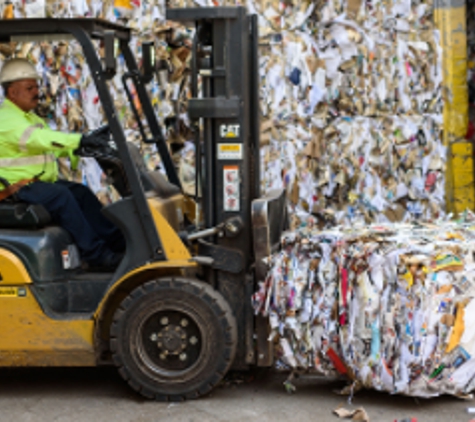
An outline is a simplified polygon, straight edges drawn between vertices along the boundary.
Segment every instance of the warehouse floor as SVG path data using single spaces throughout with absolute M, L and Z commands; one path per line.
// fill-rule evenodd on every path
M 65 421 L 69 422 L 90 421 L 134 421 L 138 422 L 155 421 L 305 421 L 330 422 L 339 420 L 331 411 L 341 405 L 351 409 L 362 407 L 366 410 L 372 422 L 390 422 L 407 418 L 417 418 L 417 422 L 445 422 L 450 421 L 467 422 L 472 418 L 467 412 L 467 407 L 475 407 L 475 402 L 464 401 L 451 397 L 441 397 L 429 400 L 419 400 L 369 391 L 360 392 L 353 398 L 353 406 L 347 405 L 347 397 L 338 396 L 334 391 L 345 385 L 340 382 L 332 382 L 313 379 L 300 379 L 295 382 L 298 391 L 292 395 L 287 394 L 282 387 L 285 376 L 264 371 L 257 374 L 252 381 L 248 379 L 241 382 L 225 382 L 209 396 L 203 399 L 182 403 L 157 403 L 143 400 L 129 389 L 113 368 L 91 369 L 34 369 L 0 370 L 0 396 L 1 420 L 18 422 L 29 421 Z

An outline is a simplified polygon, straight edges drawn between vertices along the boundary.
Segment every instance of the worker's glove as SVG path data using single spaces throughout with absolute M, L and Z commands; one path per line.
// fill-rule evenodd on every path
M 80 141 L 79 147 L 74 151 L 74 155 L 85 156 L 93 156 L 100 152 L 109 151 L 110 132 L 109 128 L 106 124 L 92 132 L 83 135 Z
M 99 133 L 101 134 L 93 133 L 91 134 L 83 135 L 80 142 L 79 148 L 82 149 L 92 148 L 95 149 L 109 146 L 109 142 L 110 138 L 109 134 Z

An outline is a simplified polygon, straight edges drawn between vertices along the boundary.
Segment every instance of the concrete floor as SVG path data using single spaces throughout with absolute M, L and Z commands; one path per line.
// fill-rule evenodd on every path
M 332 382 L 313 379 L 300 379 L 295 382 L 298 391 L 292 395 L 287 394 L 281 386 L 285 376 L 262 371 L 246 378 L 253 378 L 240 382 L 225 382 L 206 398 L 182 403 L 159 403 L 143 400 L 126 385 L 113 368 L 89 369 L 4 369 L 0 370 L 0 422 L 45 421 L 94 421 L 130 421 L 137 422 L 160 421 L 311 421 L 324 422 L 341 420 L 332 414 L 332 410 L 340 405 L 352 408 L 361 406 L 365 408 L 372 422 L 392 422 L 396 419 L 416 417 L 418 422 L 468 422 L 472 417 L 466 412 L 468 407 L 475 407 L 475 401 L 463 401 L 450 397 L 444 397 L 428 400 L 418 400 L 368 391 L 360 392 L 353 398 L 353 407 L 347 404 L 347 398 L 335 394 L 334 390 L 345 386 L 340 382 Z

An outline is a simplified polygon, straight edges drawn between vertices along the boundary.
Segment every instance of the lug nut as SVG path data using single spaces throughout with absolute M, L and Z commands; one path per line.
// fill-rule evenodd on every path
M 150 337 L 150 340 L 154 342 L 157 341 L 158 337 L 156 333 L 152 333 Z
M 191 337 L 189 341 L 190 341 L 190 344 L 195 345 L 197 344 L 198 340 L 194 335 L 193 337 Z
M 162 360 L 166 360 L 167 356 L 165 353 L 161 353 L 160 355 L 160 359 Z
M 181 361 L 185 361 L 187 357 L 186 353 L 181 353 L 179 356 L 179 358 Z
M 162 317 L 160 321 L 162 325 L 167 325 L 169 323 L 169 319 L 166 317 Z
M 181 326 L 183 327 L 187 327 L 189 323 L 188 320 L 184 319 L 182 319 L 181 322 Z

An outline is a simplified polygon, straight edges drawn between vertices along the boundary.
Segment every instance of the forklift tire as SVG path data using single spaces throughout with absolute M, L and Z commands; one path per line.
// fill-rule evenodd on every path
M 123 301 L 115 313 L 111 327 L 111 338 L 110 342 L 113 359 L 121 375 L 132 388 L 147 398 L 163 401 L 180 401 L 197 398 L 210 392 L 224 377 L 233 361 L 237 345 L 237 325 L 229 305 L 222 295 L 207 284 L 194 279 L 180 278 L 161 278 L 142 285 L 134 289 Z

